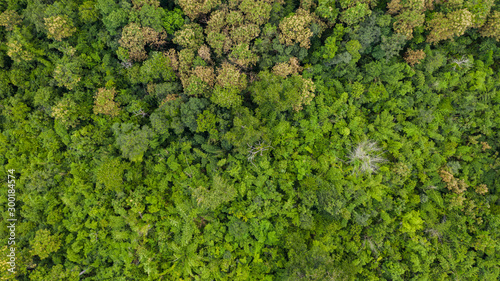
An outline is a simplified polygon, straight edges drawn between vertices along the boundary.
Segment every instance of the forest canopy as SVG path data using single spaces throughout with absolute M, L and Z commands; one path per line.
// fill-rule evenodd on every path
M 291 280 L 500 280 L 500 0 L 390 0 L 4 0 L 0 2 L 0 175 L 2 182 L 0 233 L 0 280 Z

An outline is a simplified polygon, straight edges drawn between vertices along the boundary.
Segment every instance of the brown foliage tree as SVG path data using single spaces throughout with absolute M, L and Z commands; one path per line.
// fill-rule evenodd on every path
M 221 0 L 178 0 L 179 4 L 181 7 L 183 11 L 191 20 L 195 20 L 197 18 L 202 14 L 207 14 L 214 8 L 221 4 Z
M 95 114 L 102 114 L 109 115 L 113 117 L 118 115 L 120 110 L 119 104 L 114 101 L 114 97 L 116 96 L 116 90 L 113 88 L 109 89 L 103 88 L 99 88 L 97 93 L 95 95 L 95 102 L 93 110 Z
M 413 36 L 413 29 L 424 24 L 425 20 L 424 12 L 429 8 L 426 4 L 426 0 L 414 0 L 406 1 L 402 3 L 401 0 L 392 0 L 387 4 L 388 12 L 389 14 L 394 15 L 396 20 L 393 25 L 394 29 L 397 33 L 405 35 L 410 40 Z
M 236 88 L 241 91 L 246 88 L 247 82 L 246 75 L 241 73 L 235 66 L 229 63 L 225 62 L 217 70 L 217 74 L 216 83 L 222 87 L 226 88 L 230 88 L 232 87 Z
M 420 63 L 420 61 L 424 59 L 426 56 L 425 52 L 422 50 L 413 50 L 409 49 L 406 53 L 405 57 L 404 58 L 406 62 L 412 66 L 413 66 L 416 64 Z
M 7 31 L 12 31 L 14 27 L 20 24 L 22 19 L 22 16 L 18 15 L 15 11 L 11 10 L 6 10 L 1 14 L 0 15 L 0 26 L 5 26 Z
M 174 43 L 179 45 L 185 48 L 193 49 L 194 50 L 198 50 L 203 43 L 204 38 L 203 34 L 203 30 L 201 26 L 195 23 L 191 23 L 183 26 L 182 29 L 175 32 L 175 36 L 173 40 Z
M 291 58 L 290 58 L 289 62 L 283 63 L 279 63 L 274 66 L 272 70 L 272 73 L 281 77 L 285 78 L 290 75 L 297 74 L 302 71 L 302 67 L 300 67 L 298 59 L 294 57 L 293 57 Z
M 427 42 L 435 44 L 443 40 L 451 39 L 455 36 L 459 36 L 463 35 L 468 28 L 472 26 L 473 22 L 472 13 L 465 9 L 454 11 L 446 15 L 439 13 L 436 14 L 435 18 L 427 22 L 427 29 L 432 30 L 427 38 Z
M 45 22 L 45 26 L 47 30 L 48 34 L 48 38 L 52 38 L 56 40 L 56 41 L 60 41 L 64 38 L 70 37 L 76 30 L 76 29 L 73 25 L 72 21 L 65 15 L 60 15 L 56 16 L 52 16 L 47 18 L 44 18 Z
M 482 36 L 494 38 L 496 41 L 500 41 L 500 12 L 498 11 L 493 11 L 488 18 L 488 19 L 485 25 L 480 29 L 480 33 Z
M 119 41 L 120 45 L 128 51 L 128 55 L 131 60 L 136 61 L 141 61 L 147 58 L 147 54 L 145 50 L 145 45 L 148 44 L 155 46 L 160 46 L 167 42 L 165 40 L 166 33 L 160 33 L 149 27 L 142 27 L 136 23 L 132 22 L 123 28 L 122 32 L 122 36 Z
M 266 1 L 268 2 L 262 0 L 258 1 L 252 0 L 243 0 L 239 7 L 241 11 L 245 14 L 245 20 L 258 25 L 262 25 L 268 22 L 272 8 L 271 3 L 273 1 Z
M 301 47 L 309 49 L 310 45 L 310 39 L 313 35 L 313 33 L 310 29 L 310 26 L 314 19 L 312 15 L 307 11 L 302 9 L 298 9 L 294 15 L 285 18 L 280 22 L 279 27 L 281 31 L 280 36 L 280 40 L 281 44 L 292 45 L 296 43 L 299 43 Z
M 157 0 L 132 0 L 133 6 L 134 4 L 134 9 L 139 9 L 143 6 L 145 5 L 149 5 L 153 7 L 157 8 L 160 6 L 160 2 Z

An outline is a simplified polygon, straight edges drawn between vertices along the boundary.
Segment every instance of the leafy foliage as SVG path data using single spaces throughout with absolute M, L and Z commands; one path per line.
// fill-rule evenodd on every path
M 499 22 L 498 4 L 494 1 L 352 0 L 187 0 L 169 1 L 147 0 L 117 1 L 112 0 L 52 1 L 33 0 L 0 2 L 0 177 L 16 182 L 16 244 L 0 246 L 0 255 L 5 258 L 15 246 L 16 270 L 12 273 L 6 259 L 0 262 L 2 280 L 428 280 L 498 280 L 500 255 L 499 146 L 500 133 Z M 10 231 L 0 231 L 0 240 L 9 243 Z M 4 230 L 11 222 L 6 211 L 1 224 Z M 8 196 L 0 196 L 0 203 L 8 205 Z

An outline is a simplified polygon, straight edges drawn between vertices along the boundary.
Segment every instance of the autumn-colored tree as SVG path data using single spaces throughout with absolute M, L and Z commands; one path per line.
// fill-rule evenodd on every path
M 95 101 L 94 102 L 94 110 L 93 108 L 95 114 L 102 114 L 109 115 L 113 117 L 118 115 L 120 110 L 118 103 L 114 101 L 114 97 L 116 96 L 116 92 L 115 88 L 108 89 L 104 88 L 99 88 L 97 92 L 94 97 Z
M 53 77 L 57 82 L 59 86 L 63 86 L 70 90 L 74 89 L 77 86 L 81 79 L 81 77 L 79 74 L 80 70 L 76 62 L 70 62 L 64 59 L 61 63 L 57 64 L 53 72 Z
M 414 50 L 408 49 L 404 58 L 406 62 L 412 66 L 421 62 L 426 56 L 425 52 L 422 50 Z
M 14 27 L 20 24 L 23 17 L 19 15 L 15 12 L 17 11 L 10 10 L 6 10 L 1 14 L 0 15 L 0 26 L 4 26 L 5 27 L 7 31 L 12 31 Z
M 189 76 L 183 79 L 183 84 L 185 92 L 190 95 L 197 96 L 202 96 L 204 95 L 209 96 L 210 89 L 212 88 L 215 82 L 215 76 L 214 71 L 212 67 L 198 66 L 194 68 Z
M 246 68 L 256 64 L 255 63 L 258 61 L 258 56 L 252 52 L 249 48 L 248 44 L 241 43 L 234 47 L 230 55 L 229 56 L 230 61 L 231 61 L 239 66 L 243 68 Z
M 202 66 L 198 66 L 193 70 L 193 74 L 199 78 L 205 83 L 209 86 L 211 87 L 214 85 L 215 81 L 215 77 L 214 70 L 212 67 Z
M 195 56 L 195 54 L 193 50 L 189 49 L 182 49 L 179 53 L 178 55 L 179 59 L 179 72 L 182 80 L 183 76 L 189 75 L 192 69 L 191 67 L 193 63 Z
M 391 0 L 391 1 L 387 3 L 387 13 L 394 15 L 400 12 L 400 11 L 403 7 L 402 3 L 401 5 L 401 0 Z
M 146 59 L 147 55 L 145 49 L 145 44 L 150 44 L 153 46 L 160 46 L 166 43 L 165 39 L 166 35 L 164 32 L 160 33 L 156 31 L 150 27 L 142 27 L 136 23 L 132 22 L 123 28 L 122 33 L 121 39 L 119 41 L 120 45 L 127 53 L 121 57 L 127 57 L 131 60 L 136 61 L 140 61 Z
M 488 189 L 486 185 L 487 184 L 480 184 L 479 186 L 478 184 L 475 188 L 476 193 L 483 195 L 487 193 L 488 193 Z
M 425 19 L 425 15 L 421 12 L 414 10 L 406 10 L 396 16 L 396 20 L 393 25 L 395 31 L 403 35 L 408 39 L 413 38 L 413 28 L 424 25 Z
M 242 97 L 240 95 L 241 91 L 246 88 L 247 82 L 246 75 L 240 72 L 237 67 L 225 61 L 217 70 L 216 85 L 213 92 L 211 99 L 213 102 L 223 107 L 231 107 L 240 105 L 242 101 Z
M 122 47 L 126 49 L 131 60 L 137 61 L 144 60 L 147 56 L 144 47 L 145 43 L 145 39 L 140 25 L 132 22 L 123 28 L 122 32 L 122 36 L 119 42 Z
M 221 2 L 220 0 L 179 0 L 179 4 L 181 7 L 183 11 L 191 20 L 195 20 L 197 18 L 202 14 L 207 14 L 213 9 L 222 3 Z
M 462 9 L 450 13 L 446 15 L 440 13 L 436 13 L 434 18 L 427 22 L 427 29 L 432 30 L 428 36 L 426 41 L 435 44 L 443 40 L 451 39 L 455 36 L 459 36 L 464 34 L 467 29 L 472 26 L 472 14 L 466 9 Z
M 157 8 L 161 5 L 160 4 L 159 0 L 132 0 L 133 6 L 134 4 L 134 9 L 139 9 L 145 5 L 148 5 Z
M 161 100 L 160 107 L 164 105 L 164 104 L 169 102 L 172 101 L 177 100 L 179 97 L 179 95 L 175 94 L 171 94 L 167 95 L 162 101 Z
M 498 41 L 500 41 L 500 12 L 498 11 L 493 11 L 489 16 L 487 21 L 486 23 L 480 30 L 481 35 L 487 37 L 491 37 Z
M 174 43 L 179 45 L 184 48 L 190 48 L 188 49 L 198 50 L 202 44 L 204 39 L 203 30 L 201 26 L 195 23 L 191 23 L 183 26 L 182 29 L 175 32 L 175 36 L 173 40 Z
M 279 37 L 281 44 L 292 45 L 299 42 L 300 47 L 307 48 L 307 50 L 310 46 L 310 38 L 314 35 L 310 28 L 310 26 L 314 19 L 312 15 L 307 11 L 302 9 L 298 9 L 295 13 L 285 18 L 280 22 L 279 27 L 281 32 Z
M 250 43 L 250 41 L 258 37 L 260 33 L 260 29 L 258 25 L 254 24 L 246 24 L 248 25 L 244 25 L 233 28 L 230 34 L 231 34 L 231 39 L 233 42 L 244 43 Z
M 218 85 L 222 87 L 227 88 L 234 87 L 241 91 L 246 88 L 247 82 L 246 75 L 242 73 L 233 65 L 229 63 L 225 62 L 217 70 L 217 76 L 216 80 Z
M 206 28 L 204 30 L 205 34 L 207 34 L 207 35 L 212 32 L 220 32 L 225 25 L 226 23 L 226 14 L 227 14 L 226 10 L 219 10 L 212 12 L 210 15 L 210 19 L 208 20 Z
M 268 22 L 272 8 L 271 1 L 257 0 L 259 1 L 251 0 L 243 0 L 239 6 L 239 8 L 245 15 L 245 20 L 258 25 L 262 25 Z
M 459 195 L 465 192 L 469 186 L 467 184 L 464 180 L 459 179 L 455 178 L 453 174 L 447 169 L 440 169 L 439 174 L 442 179 L 442 181 L 446 183 L 446 185 L 447 189 Z
M 53 16 L 46 18 L 44 18 L 45 22 L 45 26 L 47 30 L 48 34 L 48 38 L 52 38 L 56 40 L 56 41 L 60 41 L 64 38 L 70 37 L 77 29 L 73 26 L 73 23 L 69 17 L 65 15 L 56 15 L 58 16 Z
M 243 24 L 244 22 L 244 17 L 242 12 L 238 10 L 232 10 L 225 14 L 225 21 L 228 26 L 233 27 L 239 26 Z
M 76 111 L 77 105 L 72 99 L 68 98 L 63 98 L 56 104 L 51 108 L 51 116 L 57 120 L 62 124 L 68 128 L 70 127 L 74 127 L 79 124 L 78 116 L 76 115 Z
M 8 38 L 7 43 L 7 55 L 15 62 L 27 62 L 32 61 L 35 57 L 35 53 L 33 52 L 34 48 L 26 39 L 18 28 L 15 28 Z
M 426 5 L 426 0 L 413 0 L 401 2 L 401 0 L 392 0 L 387 4 L 388 12 L 389 14 L 394 15 L 396 20 L 393 25 L 395 32 L 405 35 L 409 39 L 413 38 L 413 30 L 415 27 L 422 26 L 425 21 L 425 17 L 424 13 L 428 7 Z
M 463 35 L 468 28 L 472 27 L 473 23 L 473 16 L 471 12 L 469 10 L 465 9 L 461 9 L 447 14 L 447 18 L 449 19 L 451 25 L 450 27 L 453 33 L 453 36 L 459 36 Z
M 176 71 L 179 69 L 179 59 L 177 53 L 175 49 L 170 49 L 166 52 L 164 52 L 164 56 L 165 55 L 169 58 L 170 62 L 171 65 L 173 70 Z
M 198 55 L 206 62 L 211 62 L 210 48 L 206 45 L 202 45 L 198 50 Z
M 290 75 L 297 74 L 302 71 L 302 66 L 301 68 L 298 59 L 294 57 L 293 57 L 289 59 L 289 62 L 281 63 L 276 64 L 273 68 L 272 71 L 273 74 L 280 76 L 284 78 Z

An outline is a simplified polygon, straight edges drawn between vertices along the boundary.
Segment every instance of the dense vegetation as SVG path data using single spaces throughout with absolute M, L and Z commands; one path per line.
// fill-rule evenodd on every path
M 2 179 L 1 264 L 0 280 L 417 280 L 498 280 L 500 276 L 500 70 L 500 2 L 492 0 L 174 0 L 0 0 L 0 175 Z M 16 237 L 17 256 L 15 276 L 7 272 L 7 170 L 15 168 L 17 216 Z

